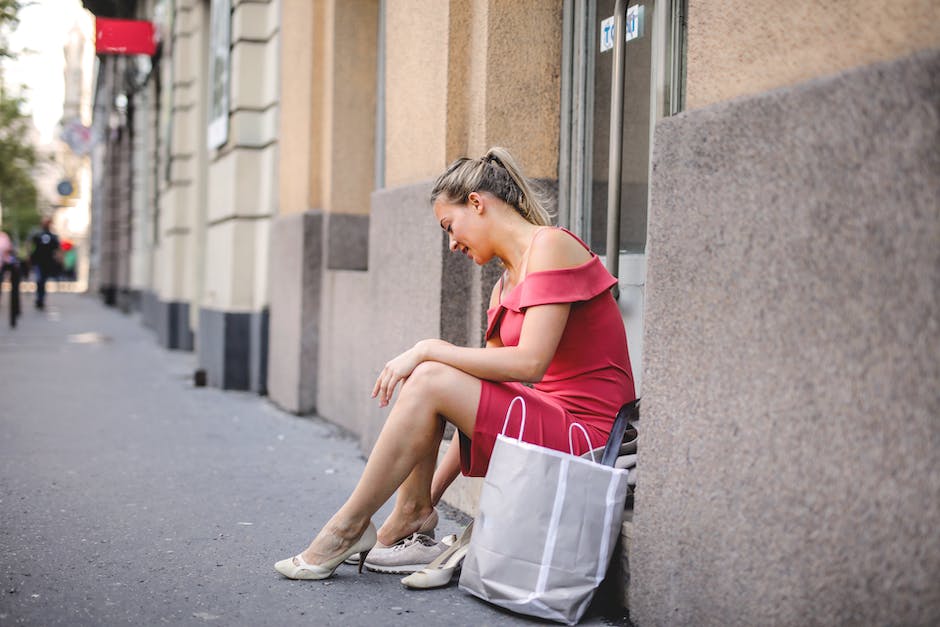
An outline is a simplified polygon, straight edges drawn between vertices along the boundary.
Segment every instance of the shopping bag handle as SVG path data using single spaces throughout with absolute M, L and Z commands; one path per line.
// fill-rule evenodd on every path
M 623 405 L 619 410 L 611 430 L 610 434 L 600 461 L 602 465 L 613 467 L 618 456 L 624 435 L 629 422 L 638 420 L 639 416 L 639 408 L 640 398 Z
M 501 434 L 505 436 L 512 410 L 516 402 L 519 401 L 522 408 L 522 417 L 518 434 L 517 440 L 521 441 L 523 436 L 526 418 L 526 407 L 524 398 L 521 396 L 517 396 L 513 398 L 508 407 L 504 423 Z
M 569 451 L 571 455 L 577 455 L 574 451 L 572 432 L 575 428 L 579 429 L 584 436 L 590 450 L 589 451 L 591 455 L 591 462 L 597 462 L 590 438 L 585 428 L 579 423 L 573 422 L 569 425 L 568 434 Z

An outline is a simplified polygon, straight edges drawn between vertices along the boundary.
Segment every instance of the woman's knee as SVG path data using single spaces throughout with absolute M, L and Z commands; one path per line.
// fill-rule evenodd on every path
M 481 384 L 480 380 L 454 367 L 437 362 L 422 362 L 412 373 L 402 389 L 402 398 L 431 408 L 458 426 L 464 426 L 472 423 L 475 418 L 481 391 Z
M 452 380 L 459 371 L 448 365 L 434 361 L 426 361 L 419 364 L 408 378 L 402 390 L 404 392 L 427 394 L 447 387 L 448 382 Z

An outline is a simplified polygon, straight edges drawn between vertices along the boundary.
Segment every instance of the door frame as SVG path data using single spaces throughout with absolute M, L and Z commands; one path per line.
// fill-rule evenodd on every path
M 597 4 L 594 0 L 563 0 L 563 20 L 559 170 L 558 223 L 567 227 L 585 240 L 590 241 L 585 208 L 590 201 L 592 172 L 595 51 L 599 43 Z M 655 125 L 658 120 L 685 110 L 685 60 L 687 0 L 654 0 L 658 3 L 647 31 L 654 41 L 651 64 L 649 147 L 652 152 Z M 639 394 L 642 375 L 642 351 L 643 311 L 645 296 L 646 254 L 621 253 L 619 257 L 618 298 L 627 332 L 636 387 Z

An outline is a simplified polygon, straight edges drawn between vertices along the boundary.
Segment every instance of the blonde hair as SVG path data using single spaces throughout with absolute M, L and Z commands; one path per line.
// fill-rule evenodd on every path
M 437 180 L 432 190 L 430 200 L 432 205 L 439 198 L 458 204 L 467 204 L 470 192 L 488 192 L 512 207 L 524 218 L 531 223 L 538 225 L 552 225 L 552 220 L 544 199 L 536 192 L 508 151 L 501 147 L 493 147 L 481 159 L 460 158 L 453 162 Z

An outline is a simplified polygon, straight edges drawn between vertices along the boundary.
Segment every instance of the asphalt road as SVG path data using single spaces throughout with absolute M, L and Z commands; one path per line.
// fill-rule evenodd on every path
M 354 438 L 320 418 L 291 416 L 256 394 L 193 387 L 194 354 L 163 350 L 138 318 L 104 307 L 94 296 L 51 294 L 46 312 L 35 311 L 27 298 L 18 328 L 6 327 L 7 294 L 3 294 L 0 310 L 0 460 L 0 625 L 415 625 L 543 624 L 497 610 L 452 586 L 428 592 L 403 589 L 398 576 L 362 572 L 344 564 L 330 580 L 318 582 L 287 581 L 273 570 L 274 561 L 298 553 L 349 493 L 365 465 Z M 442 520 L 442 533 L 458 532 L 465 520 L 452 510 Z M 622 624 L 622 617 L 605 617 L 596 607 L 582 624 Z

